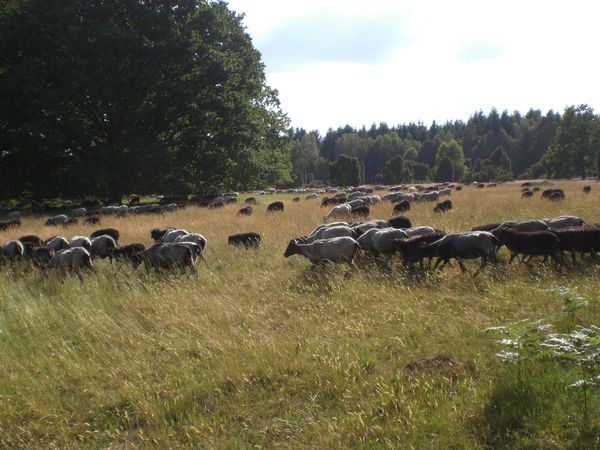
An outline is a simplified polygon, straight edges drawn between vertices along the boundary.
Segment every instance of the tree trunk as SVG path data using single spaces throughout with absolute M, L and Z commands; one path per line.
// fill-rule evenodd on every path
M 116 180 L 111 180 L 111 181 L 108 187 L 108 200 L 109 204 L 121 204 L 124 194 L 124 190 L 121 183 L 114 181 Z

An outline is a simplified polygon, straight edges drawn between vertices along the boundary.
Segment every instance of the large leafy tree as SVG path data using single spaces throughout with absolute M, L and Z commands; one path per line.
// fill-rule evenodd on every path
M 342 154 L 336 161 L 330 164 L 329 171 L 329 177 L 332 183 L 341 186 L 358 186 L 361 182 L 361 168 L 359 160 L 355 157 L 350 157 Z
M 25 192 L 35 197 L 91 193 L 107 196 L 113 201 L 120 201 L 124 193 L 135 191 L 211 191 L 228 187 L 250 187 L 289 179 L 289 153 L 286 147 L 287 118 L 280 110 L 276 92 L 266 85 L 262 63 L 242 25 L 240 16 L 228 10 L 226 3 L 197 0 L 11 0 L 0 11 L 0 152 L 4 195 L 19 195 Z

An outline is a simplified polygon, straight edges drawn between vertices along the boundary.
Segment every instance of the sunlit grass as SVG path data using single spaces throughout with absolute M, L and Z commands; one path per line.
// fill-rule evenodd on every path
M 0 447 L 29 448 L 134 447 L 254 447 L 326 448 L 343 447 L 450 448 L 528 447 L 535 448 L 594 447 L 598 442 L 597 398 L 593 400 L 590 430 L 580 429 L 578 394 L 565 388 L 571 372 L 553 362 L 538 362 L 519 378 L 494 357 L 497 347 L 483 329 L 525 318 L 552 321 L 559 331 L 568 331 L 578 324 L 600 324 L 597 291 L 600 279 L 598 263 L 558 272 L 552 266 L 527 268 L 519 264 L 487 269 L 476 278 L 461 274 L 456 264 L 440 274 L 409 273 L 394 263 L 391 268 L 364 260 L 356 261 L 361 270 L 349 274 L 347 268 L 332 266 L 314 268 L 302 257 L 282 258 L 290 238 L 309 233 L 327 211 L 315 200 L 292 203 L 291 195 L 261 197 L 252 217 L 236 216 L 238 205 L 212 210 L 191 207 L 165 216 L 103 218 L 102 227 L 118 227 L 122 243 L 149 242 L 152 227 L 176 226 L 207 236 L 206 262 L 199 262 L 199 275 L 149 276 L 144 271 L 97 262 L 98 273 L 84 276 L 83 284 L 75 277 L 45 278 L 23 264 L 0 271 Z M 407 215 L 415 223 L 457 232 L 484 223 L 572 214 L 600 223 L 599 193 L 583 194 L 580 183 L 559 183 L 566 191 L 567 201 L 553 203 L 536 198 L 521 200 L 519 184 L 483 189 L 469 187 L 453 194 L 454 209 L 443 215 L 433 214 L 431 204 L 416 204 Z M 590 302 L 572 318 L 561 312 L 562 300 L 547 289 L 554 284 L 572 286 Z M 254 230 L 264 237 L 260 251 L 243 251 L 227 246 L 227 235 Z M 43 218 L 25 220 L 21 229 L 1 234 L 2 241 L 29 233 L 47 237 L 65 230 L 43 228 Z M 267 203 L 282 198 L 287 208 L 283 214 L 266 214 Z M 391 203 L 372 207 L 372 217 L 390 218 Z M 441 354 L 448 356 L 450 363 L 410 365 Z M 67 235 L 88 234 L 98 227 L 78 226 L 67 229 Z

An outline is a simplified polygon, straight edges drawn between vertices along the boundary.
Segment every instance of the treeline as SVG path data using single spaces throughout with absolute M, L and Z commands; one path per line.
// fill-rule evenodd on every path
M 440 125 L 434 122 L 429 128 L 420 122 L 390 127 L 384 123 L 358 129 L 348 126 L 335 130 L 331 129 L 322 137 L 318 131 L 295 130 L 290 147 L 294 183 L 298 185 L 316 182 L 339 184 L 379 183 L 392 184 L 413 181 L 436 181 L 507 180 L 517 178 L 550 177 L 597 176 L 600 172 L 600 120 L 587 105 L 567 107 L 562 115 L 551 110 L 545 114 L 538 110 L 531 109 L 524 116 L 517 112 L 510 113 L 493 109 L 487 114 L 480 111 L 472 115 L 466 122 L 458 120 Z

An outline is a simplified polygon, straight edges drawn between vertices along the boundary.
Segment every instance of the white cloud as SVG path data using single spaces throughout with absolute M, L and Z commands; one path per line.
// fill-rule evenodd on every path
M 597 54 L 600 37 L 596 21 L 600 14 L 600 4 L 579 0 L 569 2 L 545 1 L 508 1 L 492 3 L 472 1 L 434 2 L 308 0 L 304 2 L 236 0 L 229 2 L 232 9 L 246 12 L 245 22 L 258 50 L 264 51 L 268 83 L 279 90 L 283 109 L 289 114 L 294 126 L 324 131 L 328 128 L 348 124 L 358 127 L 384 121 L 391 125 L 419 120 L 425 122 L 465 119 L 476 110 L 487 112 L 491 108 L 526 111 L 530 108 L 562 110 L 567 105 L 585 103 L 600 111 L 600 91 L 596 86 L 600 70 Z M 401 31 L 398 35 L 362 32 L 367 37 L 397 39 L 384 44 L 385 52 L 371 59 L 357 54 L 355 58 L 325 58 L 328 52 L 315 52 L 315 59 L 306 56 L 316 44 L 310 18 L 318 15 L 321 28 L 329 22 L 334 30 L 342 15 L 351 24 L 365 16 L 396 18 Z M 290 65 L 277 63 L 277 53 L 268 54 L 272 46 L 268 38 L 282 39 L 281 31 L 292 25 L 299 36 L 295 42 L 302 42 L 302 26 L 306 26 L 307 47 L 289 50 L 298 53 L 298 63 L 292 70 Z M 374 28 L 388 26 L 395 21 L 378 20 L 371 23 Z M 362 48 L 364 52 L 378 43 L 372 42 Z

